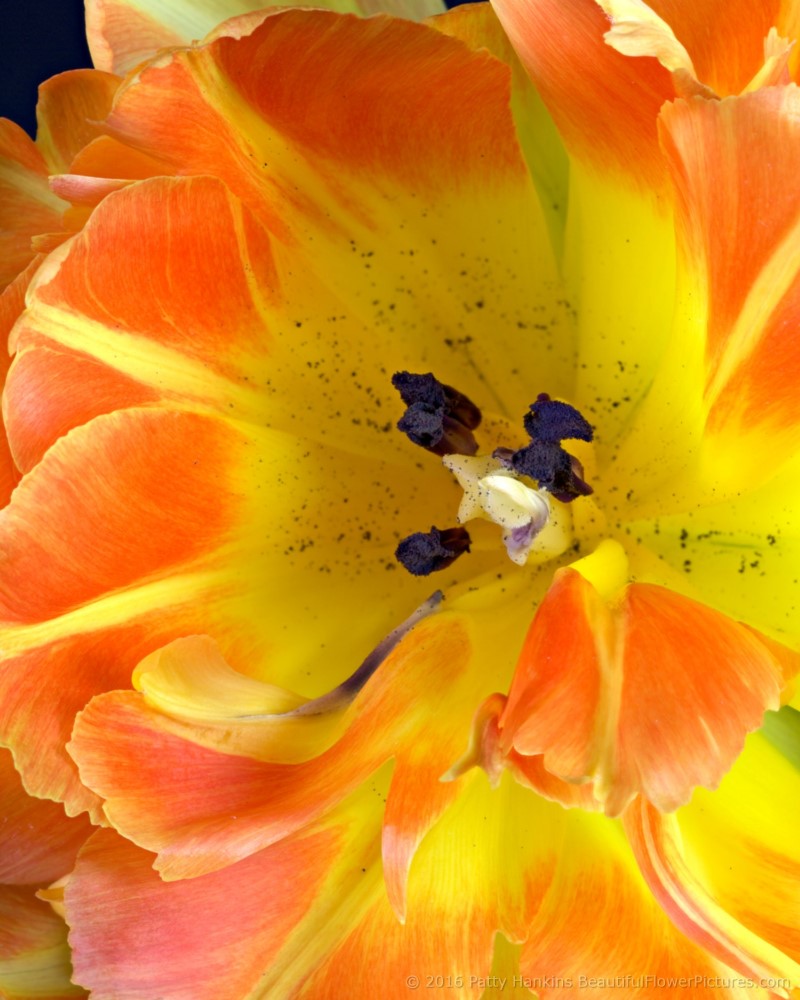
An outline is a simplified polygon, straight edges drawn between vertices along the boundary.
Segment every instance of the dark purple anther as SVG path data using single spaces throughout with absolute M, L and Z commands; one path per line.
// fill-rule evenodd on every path
M 524 416 L 524 427 L 532 439 L 529 445 L 513 453 L 510 459 L 511 466 L 518 474 L 527 476 L 537 481 L 540 488 L 548 491 L 561 502 L 570 502 L 581 496 L 589 495 L 594 491 L 583 479 L 583 469 L 581 463 L 561 447 L 561 440 L 577 439 L 589 442 L 593 440 L 593 429 L 577 409 L 569 404 L 553 400 L 545 393 L 541 393 L 530 407 L 530 412 Z
M 402 540 L 398 546 L 395 555 L 404 568 L 416 576 L 426 576 L 433 572 L 447 568 L 462 554 L 470 549 L 470 537 L 466 529 L 459 527 L 441 530 L 432 526 L 430 533 L 415 533 Z
M 409 437 L 412 442 L 440 456 L 451 454 L 474 455 L 478 447 L 472 432 L 481 422 L 481 411 L 468 398 L 451 387 L 440 382 L 431 373 L 417 374 L 398 372 L 392 378 L 392 383 L 399 392 L 407 410 L 396 426 Z
M 557 444 L 566 439 L 577 439 L 589 442 L 593 441 L 593 429 L 577 409 L 569 404 L 551 399 L 547 393 L 541 393 L 530 407 L 530 412 L 523 417 L 525 429 L 532 439 L 542 442 Z

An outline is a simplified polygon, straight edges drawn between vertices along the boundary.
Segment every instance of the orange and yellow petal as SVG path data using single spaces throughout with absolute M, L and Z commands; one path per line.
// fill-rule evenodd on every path
M 663 142 L 678 193 L 685 267 L 694 276 L 704 276 L 699 302 L 706 306 L 705 373 L 706 447 L 710 461 L 737 463 L 741 475 L 765 479 L 797 445 L 800 416 L 793 387 L 800 372 L 800 356 L 793 333 L 800 307 L 800 282 L 794 248 L 797 240 L 795 229 L 800 202 L 785 170 L 790 151 L 800 145 L 800 97 L 795 88 L 770 88 L 734 100 L 690 107 L 680 102 L 663 113 Z M 768 461 L 772 468 L 765 474 L 763 467 Z
M 0 123 L 0 239 L 0 288 L 4 288 L 28 265 L 35 255 L 30 242 L 36 235 L 60 229 L 61 216 L 66 205 L 49 190 L 47 178 L 47 166 L 41 153 L 23 130 L 12 122 L 2 119 Z
M 601 171 L 611 169 L 639 185 L 662 188 L 665 174 L 658 147 L 657 118 L 663 105 L 677 96 L 701 95 L 707 99 L 788 82 L 792 43 L 798 32 L 798 19 L 794 3 L 712 0 L 699 4 L 662 0 L 649 4 L 636 0 L 581 0 L 565 5 L 552 0 L 495 0 L 494 6 L 512 42 L 551 111 L 572 155 Z
M 486 49 L 511 68 L 511 108 L 521 149 L 537 191 L 550 234 L 556 259 L 561 259 L 569 198 L 569 162 L 562 140 L 550 115 L 503 29 L 490 3 L 470 3 L 454 7 L 446 13 L 430 19 L 428 23 L 438 31 L 461 40 L 472 49 Z
M 550 884 L 557 861 L 563 812 L 509 780 L 492 790 L 482 774 L 474 773 L 462 779 L 458 799 L 426 837 L 415 856 L 408 884 L 408 909 L 404 924 L 400 924 L 382 893 L 349 935 L 296 994 L 309 1000 L 334 1000 L 342 982 L 348 982 L 348 995 L 363 1000 L 375 995 L 375 966 L 364 957 L 380 955 L 381 995 L 391 999 L 408 996 L 417 976 L 418 987 L 468 1000 L 484 997 L 497 951 L 509 950 L 506 941 L 524 939 Z M 515 953 L 507 957 L 508 981 L 520 973 Z
M 93 70 L 83 69 L 65 72 L 52 77 L 40 86 L 37 107 L 37 147 L 43 156 L 51 174 L 66 172 L 79 151 L 102 133 L 102 123 L 110 111 L 114 95 L 121 81 L 114 75 Z
M 148 697 L 119 691 L 95 699 L 78 718 L 69 750 L 80 766 L 82 781 L 105 798 L 105 814 L 121 833 L 158 854 L 157 868 L 168 879 L 191 877 L 225 866 L 291 833 L 327 811 L 376 772 L 388 759 L 396 758 L 395 773 L 388 798 L 384 850 L 392 900 L 400 909 L 408 867 L 418 843 L 456 794 L 455 786 L 437 782 L 460 748 L 464 721 L 481 680 L 471 661 L 474 655 L 465 621 L 444 612 L 416 626 L 359 689 L 342 691 L 342 707 L 310 704 L 263 712 L 263 699 L 276 697 L 269 689 L 258 695 L 252 683 L 249 695 L 262 701 L 262 712 L 240 719 L 241 711 L 232 705 L 226 719 L 217 721 L 213 741 L 195 710 L 189 719 L 179 697 L 174 700 L 169 718 L 148 705 Z M 424 734 L 432 716 L 443 719 L 435 749 L 427 746 Z M 184 643 L 181 653 L 190 660 L 203 650 Z M 162 678 L 160 708 L 165 704 L 167 678 Z M 236 814 L 236 824 L 226 824 L 223 817 Z M 147 675 L 138 679 L 147 691 L 150 686 Z
M 320 821 L 221 871 L 191 879 L 163 883 L 151 868 L 152 857 L 109 831 L 98 832 L 83 851 L 65 894 L 77 980 L 93 988 L 95 996 L 149 996 L 156 984 L 165 1000 L 211 995 L 233 1000 L 255 987 L 281 997 L 339 998 L 343 981 L 351 998 L 365 1000 L 375 995 L 375 964 L 367 959 L 380 954 L 381 997 L 407 997 L 411 976 L 464 1000 L 483 998 L 494 963 L 518 978 L 520 988 L 549 998 L 573 996 L 576 989 L 613 990 L 625 997 L 691 995 L 703 997 L 743 995 L 731 982 L 734 973 L 672 926 L 641 876 L 620 824 L 601 816 L 563 810 L 506 779 L 494 790 L 477 772 L 464 778 L 458 800 L 426 837 L 415 856 L 409 881 L 406 924 L 399 924 L 382 886 L 378 842 L 379 798 L 387 792 L 385 772 L 376 781 Z M 746 995 L 765 998 L 757 988 Z M 610 941 L 609 925 L 619 930 Z
M 658 150 L 656 120 L 662 104 L 675 96 L 670 74 L 654 59 L 630 59 L 605 44 L 604 33 L 611 27 L 608 19 L 595 0 L 576 0 L 568 5 L 555 0 L 494 0 L 494 7 L 503 26 L 554 119 L 571 155 L 602 172 L 610 170 L 633 178 L 644 188 L 663 187 L 664 171 Z
M 249 13 L 257 14 L 264 6 L 259 0 L 180 0 L 87 0 L 86 7 L 87 38 L 94 65 L 97 69 L 117 73 L 125 73 L 164 48 L 189 45 L 202 39 L 225 20 L 240 17 L 247 22 Z M 351 12 L 366 15 L 382 12 L 418 20 L 440 12 L 444 7 L 436 0 L 322 0 L 316 6 L 346 13 Z
M 274 996 L 338 997 L 345 981 L 349 997 L 366 999 L 375 995 L 375 966 L 366 956 L 380 954 L 381 995 L 390 998 L 406 996 L 414 971 L 424 983 L 428 976 L 452 976 L 454 996 L 477 998 L 485 991 L 481 980 L 490 974 L 498 926 L 517 936 L 523 933 L 548 882 L 555 855 L 538 798 L 510 782 L 492 792 L 481 775 L 471 776 L 455 810 L 448 813 L 422 845 L 411 876 L 409 917 L 402 926 L 386 898 L 380 872 L 380 798 L 386 794 L 388 774 L 381 772 L 369 786 L 323 820 L 220 872 L 177 882 L 162 882 L 150 867 L 152 857 L 106 830 L 95 836 L 82 853 L 65 894 L 77 980 L 93 988 L 93 996 L 149 996 L 156 984 L 165 1000 L 203 996 L 238 998 L 256 986 Z M 506 878 L 507 855 L 514 857 L 514 879 Z M 561 810 L 547 805 L 556 824 Z
M 131 409 L 95 418 L 58 442 L 24 480 L 1 517 L 8 540 L 4 601 L 6 661 L 2 673 L 4 732 L 33 791 L 45 796 L 72 794 L 83 804 L 86 797 L 63 750 L 75 714 L 94 693 L 126 686 L 138 660 L 177 636 L 201 632 L 213 634 L 237 670 L 315 693 L 335 685 L 408 613 L 421 584 L 386 567 L 396 544 L 390 510 L 401 503 L 409 516 L 423 517 L 424 494 L 412 475 L 399 482 L 388 467 L 373 463 L 369 480 L 362 460 L 285 435 L 190 412 L 153 407 Z M 353 494 L 344 520 L 330 497 L 329 482 L 368 484 Z M 334 571 L 346 584 L 333 591 L 328 581 Z M 42 496 L 58 496 L 58 503 L 41 503 Z M 355 618 L 351 612 L 354 601 L 364 610 Z M 76 525 L 66 536 L 63 523 Z M 71 481 L 71 490 L 53 487 Z
M 717 504 L 767 484 L 795 456 L 800 423 L 792 389 L 798 362 L 793 328 L 798 301 L 794 227 L 797 210 L 795 186 L 784 173 L 788 151 L 798 143 L 796 87 L 772 87 L 724 101 L 678 101 L 663 110 L 660 134 L 675 193 L 678 246 L 678 269 L 673 332 L 659 373 L 609 471 L 609 487 L 631 492 L 631 519 L 672 515 L 693 507 Z M 675 385 L 681 385 L 681 407 L 675 407 Z M 759 504 L 753 501 L 753 518 L 760 520 Z
M 8 1000 L 74 1000 L 88 995 L 71 981 L 70 951 L 67 942 L 67 929 L 62 919 L 54 913 L 49 905 L 36 898 L 32 889 L 12 886 L 0 886 L 0 994 Z
M 734 4 L 724 4 L 717 0 L 694 6 L 668 0 L 650 5 L 639 0 L 596 0 L 608 17 L 611 26 L 604 37 L 607 44 L 625 55 L 636 58 L 653 58 L 671 72 L 676 95 L 686 97 L 695 95 L 713 99 L 717 97 L 789 82 L 789 57 L 793 42 L 779 34 L 776 25 L 789 25 L 782 8 L 791 8 L 791 3 L 770 2 L 753 6 L 741 0 Z
M 559 845 L 558 865 L 520 955 L 520 973 L 544 1000 L 566 1000 L 578 991 L 596 995 L 611 995 L 624 999 L 692 996 L 709 1000 L 715 997 L 759 997 L 766 1000 L 768 990 L 747 988 L 736 971 L 705 951 L 702 943 L 689 938 L 670 922 L 645 881 L 619 822 L 579 810 L 569 810 Z
M 18 753 L 17 761 L 33 793 L 56 798 L 75 782 L 64 770 L 72 771 L 63 748 L 75 713 L 93 693 L 126 684 L 136 661 L 149 650 L 146 622 L 160 612 L 166 622 L 181 616 L 181 607 L 171 613 L 165 597 L 171 588 L 156 579 L 182 563 L 191 563 L 229 523 L 236 496 L 230 491 L 228 506 L 223 501 L 222 471 L 236 451 L 237 434 L 191 414 L 136 410 L 104 418 L 104 425 L 62 441 L 21 485 L 2 514 L 8 557 L 2 595 L 6 660 L 0 673 L 4 738 Z M 85 802 L 86 792 L 75 787 L 79 802 Z M 135 659 L 125 663 L 128 645 Z M 62 484 L 72 481 L 73 488 L 65 491 Z
M 318 346 L 335 359 L 342 342 L 342 313 L 367 325 L 373 354 L 388 368 L 395 363 L 400 330 L 417 359 L 473 398 L 485 396 L 490 385 L 494 404 L 511 415 L 527 405 L 530 390 L 521 373 L 535 363 L 553 388 L 568 375 L 571 350 L 567 311 L 560 300 L 544 219 L 515 136 L 509 108 L 509 69 L 483 51 L 476 52 L 430 28 L 382 18 L 359 21 L 323 12 L 288 11 L 271 16 L 247 38 L 225 38 L 147 69 L 120 95 L 108 124 L 112 135 L 184 172 L 217 175 L 246 203 L 275 238 L 273 250 L 289 301 L 314 301 L 296 281 L 301 259 L 305 287 L 313 276 L 321 309 L 293 317 L 304 326 L 338 316 L 334 346 L 328 333 Z M 357 368 L 385 407 L 392 397 L 382 393 L 385 377 L 364 367 L 367 360 L 356 351 Z M 192 130 L 165 127 L 174 120 L 198 123 Z M 316 39 L 312 66 L 310 62 L 308 38 Z M 519 330 L 533 330 L 535 338 L 521 340 Z M 491 328 L 495 332 L 490 345 L 482 332 Z
M 756 633 L 713 610 L 662 587 L 634 582 L 616 593 L 603 594 L 576 569 L 560 569 L 531 626 L 499 726 L 502 750 L 533 757 L 541 754 L 547 771 L 566 782 L 594 782 L 594 794 L 607 813 L 615 816 L 639 793 L 665 812 L 687 802 L 696 784 L 715 788 L 740 751 L 747 733 L 759 727 L 766 708 L 778 708 L 786 664 L 798 657 L 786 651 L 786 662 Z M 602 559 L 600 550 L 591 559 Z
M 14 324 L 23 310 L 26 291 L 44 256 L 37 254 L 22 272 L 20 272 L 0 294 L 0 337 L 6 341 Z M 3 419 L 2 429 L 0 433 L 0 507 L 5 506 L 13 490 L 20 478 L 20 471 L 12 457 Z M 11 358 L 3 351 L 0 355 L 0 384 L 5 384 Z
M 795 805 L 800 778 L 798 750 L 800 743 L 799 715 L 787 707 L 777 714 L 769 716 L 762 731 L 749 737 L 745 750 L 714 795 L 699 789 L 691 803 L 670 817 L 661 816 L 645 804 L 634 806 L 626 816 L 626 827 L 652 890 L 674 922 L 701 943 L 708 951 L 755 980 L 774 981 L 775 992 L 796 990 L 800 981 L 800 937 L 798 931 L 800 908 L 800 857 L 797 849 Z
M 124 589 L 142 577 L 195 560 L 212 540 L 218 544 L 236 517 L 237 500 L 232 472 L 248 448 L 246 439 L 232 427 L 199 415 L 155 409 L 133 409 L 105 416 L 50 450 L 33 477 L 25 478 L 3 515 L 6 558 L 0 601 L 4 621 L 32 625 L 56 618 L 108 592 Z M 71 523 L 69 536 L 62 532 L 65 523 Z M 72 489 L 62 488 L 72 479 Z

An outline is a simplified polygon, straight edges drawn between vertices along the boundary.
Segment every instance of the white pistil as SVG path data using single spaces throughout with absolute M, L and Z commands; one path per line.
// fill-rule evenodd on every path
M 548 493 L 528 486 L 499 460 L 489 456 L 470 456 L 450 455 L 443 457 L 443 463 L 456 477 L 464 492 L 457 518 L 460 524 L 476 518 L 483 518 L 503 527 L 503 541 L 509 556 L 517 565 L 524 565 L 532 550 L 551 556 L 564 551 L 569 543 L 569 535 L 556 507 Z

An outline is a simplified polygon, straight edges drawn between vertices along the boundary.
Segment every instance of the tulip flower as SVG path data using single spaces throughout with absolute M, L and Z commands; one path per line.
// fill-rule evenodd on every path
M 29 880 L 68 922 L 73 981 L 97 1000 L 404 997 L 416 991 L 469 998 L 599 996 L 793 997 L 800 988 L 800 860 L 795 833 L 800 775 L 797 594 L 798 288 L 796 152 L 800 154 L 793 15 L 779 5 L 647 5 L 637 0 L 498 0 L 416 22 L 319 10 L 179 5 L 169 22 L 158 3 L 100 0 L 87 7 L 96 66 L 117 73 L 107 111 L 50 184 L 72 222 L 11 288 L 7 316 L 12 354 L 3 405 L 15 488 L 0 516 L 0 612 L 5 660 L 0 677 L 0 734 L 29 795 L 63 804 L 74 828 L 45 841 L 50 868 Z

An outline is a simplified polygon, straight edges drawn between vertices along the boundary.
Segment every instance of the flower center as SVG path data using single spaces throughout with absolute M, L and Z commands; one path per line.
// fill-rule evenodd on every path
M 569 534 L 563 506 L 593 491 L 583 479 L 583 469 L 579 461 L 562 447 L 563 440 L 593 441 L 593 429 L 576 408 L 541 392 L 524 416 L 523 425 L 531 441 L 522 448 L 497 447 L 490 455 L 475 455 L 479 448 L 473 433 L 483 419 L 480 409 L 461 392 L 438 381 L 433 374 L 398 373 L 391 379 L 407 408 L 396 426 L 416 444 L 441 457 L 445 466 L 455 475 L 464 492 L 457 516 L 459 525 L 477 518 L 487 519 L 503 528 L 503 542 L 510 559 L 522 567 L 533 550 L 545 555 L 558 555 L 568 546 Z M 413 575 L 424 575 L 447 567 L 470 548 L 471 538 L 464 527 L 443 529 L 432 527 L 429 533 L 418 532 L 402 540 L 396 551 L 396 559 Z
M 443 457 L 443 463 L 456 477 L 465 493 L 456 516 L 460 525 L 478 517 L 488 520 L 503 528 L 503 542 L 509 557 L 518 565 L 524 565 L 535 543 L 537 549 L 555 555 L 567 547 L 570 536 L 563 519 L 550 501 L 545 490 L 533 488 L 522 481 L 503 459 L 493 456 L 452 456 Z

